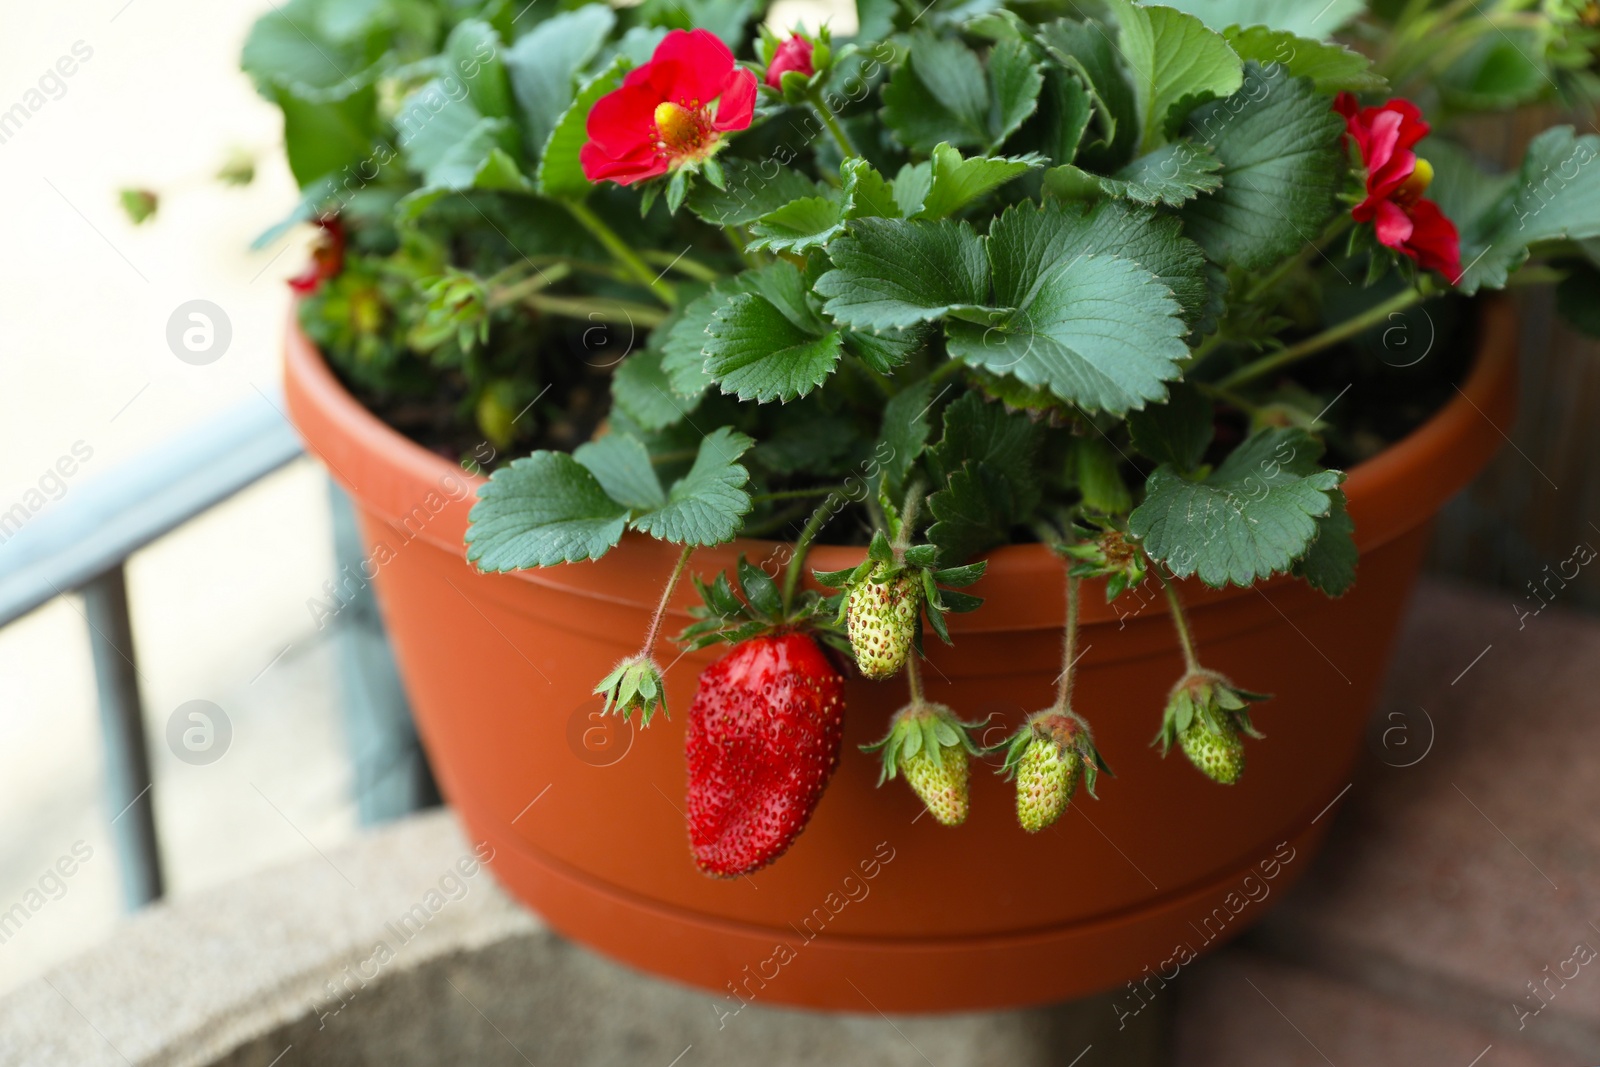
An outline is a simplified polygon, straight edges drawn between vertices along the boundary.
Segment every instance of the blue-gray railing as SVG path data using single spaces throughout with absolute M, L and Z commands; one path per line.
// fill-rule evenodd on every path
M 58 597 L 80 591 L 95 671 L 106 769 L 105 782 L 110 828 L 118 855 L 125 905 L 132 910 L 162 896 L 163 877 L 153 803 L 150 763 L 124 568 L 128 556 L 302 455 L 301 442 L 282 415 L 279 397 L 255 397 L 198 425 L 114 471 L 75 485 L 58 501 L 16 527 L 0 527 L 0 628 Z M 366 629 L 343 658 L 347 714 L 355 714 L 363 740 L 407 738 L 410 723 L 374 611 L 351 613 Z M 334 503 L 339 555 L 360 554 L 347 507 L 336 494 Z M 412 808 L 431 786 L 431 780 L 402 792 Z M 362 821 L 374 821 L 366 804 Z M 415 778 L 428 779 L 425 764 Z

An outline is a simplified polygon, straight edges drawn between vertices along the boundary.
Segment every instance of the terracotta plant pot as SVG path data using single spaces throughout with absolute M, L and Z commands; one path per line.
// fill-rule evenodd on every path
M 1129 983 L 1127 1010 L 1135 1010 L 1194 955 L 1242 932 L 1307 868 L 1352 770 L 1436 511 L 1487 463 L 1514 411 L 1515 326 L 1508 306 L 1485 304 L 1477 358 L 1460 394 L 1408 438 L 1352 471 L 1346 486 L 1362 555 L 1357 588 L 1335 602 L 1290 579 L 1248 589 L 1185 588 L 1204 660 L 1248 687 L 1277 694 L 1254 717 L 1269 740 L 1247 743 L 1247 771 L 1237 787 L 1215 786 L 1176 753 L 1164 760 L 1149 746 L 1182 659 L 1158 594 L 1126 595 L 1113 607 L 1087 586 L 1079 702 L 1114 773 L 1049 831 L 1030 837 L 1016 823 L 1012 787 L 980 767 L 973 777 L 971 819 L 957 830 L 934 824 L 902 781 L 877 789 L 878 761 L 856 747 L 877 738 L 905 696 L 902 683 L 850 682 L 843 760 L 808 829 L 780 862 L 750 877 L 718 882 L 698 874 L 687 849 L 683 730 L 697 675 L 717 651 L 680 658 L 667 673 L 672 715 L 639 732 L 599 715 L 591 686 L 636 645 L 678 549 L 631 534 L 602 561 L 512 575 L 481 576 L 465 562 L 462 539 L 476 486 L 459 468 L 392 431 L 350 397 L 297 327 L 287 334 L 289 408 L 308 445 L 357 501 L 381 605 L 424 740 L 445 793 L 473 840 L 490 842 L 500 883 L 571 938 L 642 969 L 713 991 L 730 1014 L 749 1001 L 857 1011 L 918 1012 L 1002 1007 L 1064 999 Z M 1038 545 L 1018 545 L 992 553 L 981 612 L 952 618 L 953 649 L 931 641 L 930 696 L 973 718 L 996 714 L 994 737 L 1052 699 L 1063 607 L 1061 565 Z M 736 560 L 782 561 L 783 545 L 748 540 L 696 553 L 691 569 L 708 575 Z M 859 560 L 861 548 L 822 547 L 810 559 L 817 569 L 839 569 Z M 687 624 L 687 582 L 668 632 Z

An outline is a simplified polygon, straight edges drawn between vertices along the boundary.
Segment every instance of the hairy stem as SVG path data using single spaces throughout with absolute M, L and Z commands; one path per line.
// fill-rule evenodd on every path
M 598 240 L 617 261 L 633 275 L 638 282 L 648 288 L 669 308 L 676 306 L 677 300 L 676 292 L 671 285 L 662 280 L 623 239 L 582 202 L 568 201 L 565 205 L 574 218 Z
M 832 493 L 813 511 L 795 544 L 794 553 L 790 560 L 785 575 L 782 593 L 783 608 L 786 615 L 791 611 L 806 557 L 813 541 L 822 528 L 838 509 L 835 504 L 838 495 Z
M 667 316 L 658 309 L 647 305 L 615 300 L 597 300 L 574 297 L 551 296 L 536 292 L 523 296 L 522 303 L 549 314 L 585 320 L 650 327 L 658 326 Z
M 1079 588 L 1080 580 L 1069 573 L 1066 582 L 1066 617 L 1064 627 L 1062 669 L 1057 684 L 1057 697 L 1054 710 L 1059 713 L 1071 712 L 1071 700 L 1076 670 L 1079 612 Z
M 1169 606 L 1174 626 L 1179 638 L 1185 660 L 1187 674 L 1201 670 L 1192 633 L 1183 607 L 1175 587 L 1163 577 L 1162 584 Z
M 653 615 L 642 648 L 642 655 L 647 657 L 651 656 L 665 618 L 668 605 L 677 585 L 696 546 L 692 544 L 685 544 L 663 591 L 662 595 Z
M 528 296 L 568 277 L 572 272 L 572 266 L 565 264 L 555 264 L 517 282 L 505 286 L 492 292 L 487 303 L 490 309 L 496 309 L 522 300 Z
M 641 254 L 648 262 L 659 265 L 663 270 L 675 270 L 687 277 L 706 282 L 715 282 L 723 276 L 720 272 L 685 255 L 674 256 L 664 251 L 647 250 Z
M 848 135 L 841 126 L 832 112 L 820 99 L 814 97 L 812 101 L 815 109 L 839 148 L 844 158 L 849 159 L 859 155 Z
M 1217 383 L 1219 388 L 1234 389 L 1364 332 L 1368 329 L 1385 322 L 1390 316 L 1406 309 L 1433 295 L 1436 291 L 1430 278 L 1422 278 L 1416 288 L 1408 288 L 1395 296 L 1346 321 L 1237 369 Z
M 752 503 L 765 503 L 784 500 L 812 498 L 843 492 L 845 488 L 842 484 L 801 489 L 785 490 L 751 496 Z
M 915 480 L 907 492 L 902 508 L 899 528 L 892 546 L 896 562 L 903 562 L 904 552 L 910 545 L 913 528 L 924 497 L 924 485 L 920 478 Z
M 910 698 L 910 702 L 914 705 L 920 705 L 924 703 L 924 696 L 920 663 L 917 655 L 914 650 L 906 659 L 905 670 Z

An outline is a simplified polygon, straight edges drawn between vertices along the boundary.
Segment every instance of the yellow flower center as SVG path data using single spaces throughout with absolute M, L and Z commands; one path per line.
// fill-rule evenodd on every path
M 1431 183 L 1435 171 L 1427 161 L 1419 157 L 1411 174 L 1394 193 L 1393 199 L 1402 206 L 1410 206 L 1420 199 Z
M 669 155 L 682 156 L 699 152 L 704 148 L 710 131 L 703 112 L 697 107 L 688 107 L 668 101 L 657 105 L 653 115 L 657 133 L 657 148 Z

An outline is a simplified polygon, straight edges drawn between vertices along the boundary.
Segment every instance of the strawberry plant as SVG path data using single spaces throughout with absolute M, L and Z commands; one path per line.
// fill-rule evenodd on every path
M 1534 137 L 1516 173 L 1494 173 L 1452 136 L 1472 114 L 1597 99 L 1595 5 L 1549 2 L 1269 4 L 1247 0 L 1175 0 L 1173 5 L 863 0 L 813 31 L 769 23 L 760 0 L 649 0 L 633 6 L 490 0 L 289 0 L 256 23 L 243 66 L 283 112 L 287 155 L 302 196 L 281 228 L 314 221 L 321 231 L 313 263 L 294 279 L 301 325 L 356 394 L 405 433 L 444 453 L 494 456 L 467 534 L 467 559 L 488 573 L 599 560 L 630 533 L 682 546 L 647 634 L 597 687 L 608 711 L 648 721 L 667 708 L 663 618 L 685 574 L 705 601 L 680 645 L 729 649 L 703 673 L 688 718 L 688 818 L 695 861 L 709 874 L 734 877 L 774 861 L 805 827 L 839 759 L 847 674 L 909 691 L 878 745 L 885 780 L 903 776 L 941 825 L 966 820 L 972 759 L 991 758 L 1016 784 L 1018 822 L 1029 832 L 1049 827 L 1106 768 L 1074 691 L 1078 605 L 1086 588 L 1112 599 L 1150 588 L 1165 598 L 1184 666 L 1165 707 L 1144 709 L 1163 755 L 1174 747 L 1216 783 L 1238 782 L 1257 733 L 1247 707 L 1264 699 L 1207 666 L 1178 592 L 1181 581 L 1243 587 L 1288 574 L 1335 598 L 1353 586 L 1358 559 L 1341 471 L 1408 431 L 1452 391 L 1473 295 L 1514 285 L 1558 284 L 1560 306 L 1592 330 L 1600 272 L 1600 135 L 1558 125 Z M 1056 699 L 986 752 L 970 718 L 923 695 L 924 636 L 950 642 L 949 614 L 982 610 L 983 553 L 1015 541 L 1042 541 L 1060 555 L 1067 597 Z M 746 536 L 788 542 L 779 568 L 743 561 L 733 576 L 698 574 L 693 550 Z M 1402 366 L 1385 357 L 1387 337 L 1435 330 L 1440 356 Z M 806 555 L 817 541 L 862 546 L 859 566 L 811 576 Z M 1383 401 L 1338 402 L 1352 380 Z

